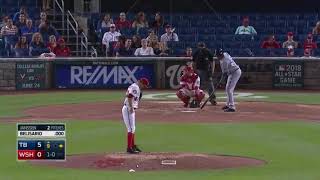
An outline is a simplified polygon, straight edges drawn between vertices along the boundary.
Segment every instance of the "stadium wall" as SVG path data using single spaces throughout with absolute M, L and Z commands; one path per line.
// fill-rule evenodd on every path
M 151 82 L 151 87 L 155 89 L 176 89 L 179 85 L 178 81 L 185 64 L 191 60 L 190 58 L 178 57 L 128 57 L 126 58 L 68 58 L 46 59 L 27 58 L 13 59 L 0 59 L 0 90 L 7 90 L 46 89 L 97 89 L 101 88 L 112 89 L 124 88 L 141 77 L 148 77 Z M 243 72 L 238 87 L 248 89 L 320 89 L 320 58 L 310 58 L 306 59 L 300 58 L 289 58 L 244 57 L 239 58 L 235 58 Z M 218 81 L 221 75 L 219 66 L 217 62 L 216 70 L 214 74 L 214 82 Z

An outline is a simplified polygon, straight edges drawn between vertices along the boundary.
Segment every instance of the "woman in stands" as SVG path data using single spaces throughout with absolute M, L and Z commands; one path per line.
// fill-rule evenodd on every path
M 23 36 L 19 37 L 19 39 L 15 46 L 15 56 L 18 57 L 28 57 L 29 55 L 29 47 L 26 36 Z
M 13 55 L 13 51 L 12 51 L 17 41 L 18 30 L 16 26 L 13 24 L 13 20 L 10 18 L 9 18 L 6 25 L 2 27 L 1 31 L 1 35 L 4 37 L 5 43 L 5 47 L 7 55 L 7 56 L 11 56 Z
M 153 56 L 155 55 L 153 49 L 153 48 L 148 46 L 148 41 L 146 39 L 142 39 L 141 42 L 142 46 L 141 48 L 137 48 L 134 54 L 136 56 Z
M 139 12 L 136 17 L 135 21 L 132 24 L 132 28 L 134 28 L 138 30 L 141 28 L 148 28 L 148 21 L 147 21 L 144 13 L 143 12 Z
M 104 29 L 107 30 L 110 28 L 111 24 L 113 24 L 113 18 L 112 20 L 110 13 L 109 15 L 108 13 L 104 15 L 102 20 L 99 21 L 97 25 L 97 30 L 100 32 L 102 32 Z
M 156 31 L 160 30 L 159 29 L 164 27 L 167 23 L 165 23 L 163 18 L 160 14 L 160 12 L 157 12 L 155 15 L 155 20 L 150 24 L 151 28 L 152 28 Z
M 141 47 L 141 39 L 138 35 L 134 35 L 132 38 L 132 43 L 131 48 L 136 49 Z
M 53 35 L 52 34 L 49 38 L 49 42 L 48 42 L 47 46 L 50 51 L 50 52 L 54 52 L 54 50 L 57 46 L 56 37 Z
M 154 46 L 154 51 L 155 55 L 160 56 L 168 56 L 170 51 L 169 52 L 169 48 L 165 45 L 167 44 L 163 42 L 159 42 L 155 48 Z
M 29 51 L 29 55 L 32 56 L 39 56 L 43 53 L 49 53 L 49 49 L 47 48 L 43 42 L 43 39 L 40 33 L 36 32 L 38 33 L 34 33 L 32 37 L 32 40 L 30 44 Z

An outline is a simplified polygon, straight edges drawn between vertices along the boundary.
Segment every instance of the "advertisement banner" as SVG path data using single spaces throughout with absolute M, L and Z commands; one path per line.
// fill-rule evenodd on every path
M 276 88 L 303 88 L 304 86 L 304 63 L 301 61 L 297 62 L 293 61 L 275 61 L 273 65 L 273 87 Z
M 94 63 L 87 65 L 74 63 L 62 64 L 55 64 L 55 87 L 58 88 L 126 88 L 133 83 L 137 81 L 140 77 L 145 77 L 149 79 L 151 88 L 155 88 L 154 71 L 154 64 L 135 64 L 131 63 L 126 65 L 123 64 L 119 65 L 95 65 Z
M 179 84 L 180 78 L 182 74 L 184 67 L 185 69 L 186 63 L 185 61 L 167 61 L 165 65 L 165 88 L 168 89 L 177 89 L 181 86 Z
M 43 62 L 17 62 L 16 65 L 16 89 L 44 89 L 45 87 L 45 80 L 46 76 L 45 69 L 45 63 Z

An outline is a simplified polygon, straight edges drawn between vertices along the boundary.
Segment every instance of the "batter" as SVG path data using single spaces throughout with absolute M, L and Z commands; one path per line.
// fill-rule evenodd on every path
M 126 93 L 126 97 L 124 101 L 124 105 L 122 109 L 122 114 L 125 125 L 127 129 L 127 153 L 134 154 L 141 152 L 141 151 L 135 143 L 135 111 L 138 107 L 140 101 L 142 97 L 142 92 L 141 90 L 149 87 L 149 80 L 146 78 L 141 78 L 135 83 L 129 86 Z
M 238 81 L 240 78 L 242 72 L 241 71 L 240 67 L 237 65 L 229 54 L 225 52 L 224 53 L 222 49 L 217 49 L 216 51 L 216 55 L 217 57 L 220 62 L 221 69 L 223 74 L 223 77 L 221 78 L 227 77 L 227 83 L 225 89 L 227 98 L 226 103 L 226 107 L 225 105 L 222 109 L 226 112 L 235 112 L 236 110 L 235 104 L 234 102 L 234 98 L 233 93 L 234 95 L 234 90 Z

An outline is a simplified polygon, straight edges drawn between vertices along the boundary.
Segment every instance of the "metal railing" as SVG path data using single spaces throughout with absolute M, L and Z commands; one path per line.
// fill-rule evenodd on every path
M 68 9 L 67 14 L 67 38 L 69 42 L 70 38 L 70 26 L 71 28 L 74 32 L 76 36 L 76 55 L 79 56 L 79 27 L 78 23 L 70 11 Z
M 65 17 L 64 4 L 64 0 L 55 0 L 54 0 L 53 4 L 54 14 L 55 21 L 57 16 L 56 6 L 58 7 L 61 13 L 62 19 L 61 17 L 62 25 L 63 33 L 64 35 L 65 27 Z M 60 3 L 58 2 L 60 1 Z
M 83 56 L 83 52 L 87 58 L 88 56 L 88 39 L 85 33 L 83 32 L 82 31 L 81 38 L 81 56 Z M 85 50 L 85 51 L 82 50 L 86 49 Z

